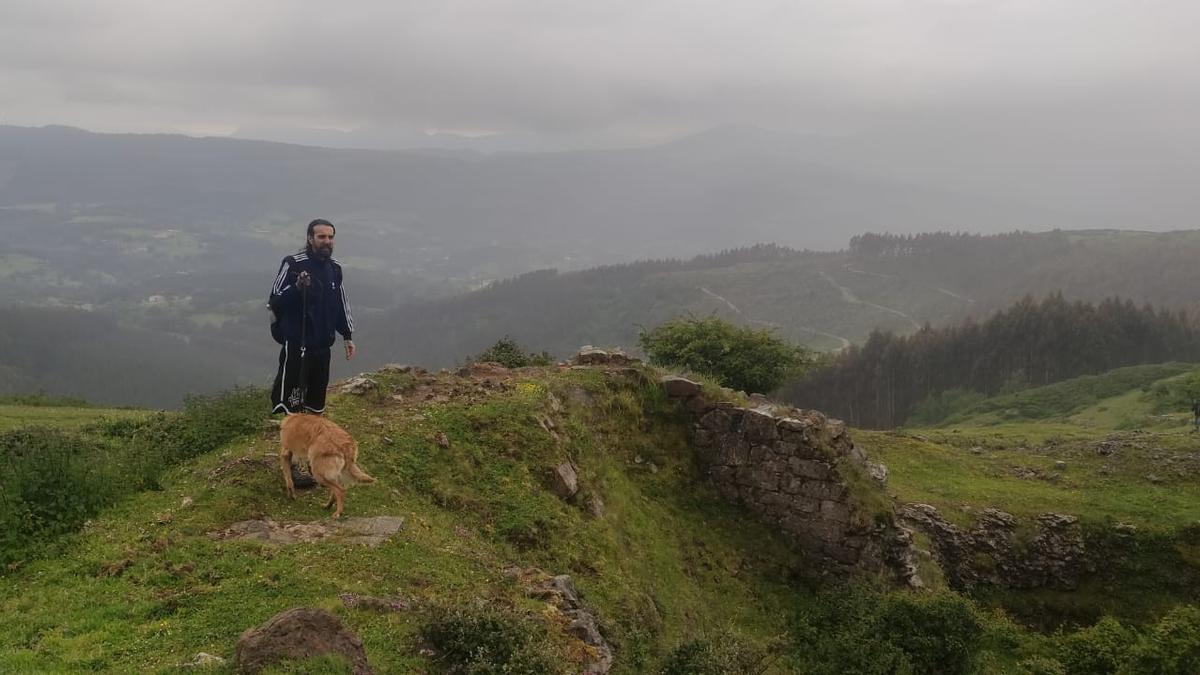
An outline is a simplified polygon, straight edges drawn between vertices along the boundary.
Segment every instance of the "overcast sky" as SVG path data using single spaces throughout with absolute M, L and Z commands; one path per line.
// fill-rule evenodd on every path
M 670 138 L 720 124 L 743 124 L 798 131 L 841 132 L 891 119 L 986 120 L 1000 126 L 1037 118 L 1064 129 L 1082 125 L 1102 133 L 1141 126 L 1167 138 L 1192 137 L 1200 109 L 1200 3 L 1193 0 L 738 0 L 477 0 L 389 0 L 342 2 L 109 0 L 71 3 L 52 0 L 0 0 L 0 122 L 22 125 L 65 124 L 101 131 L 178 131 L 195 134 L 227 134 L 243 128 L 382 128 L 514 133 L 624 143 Z

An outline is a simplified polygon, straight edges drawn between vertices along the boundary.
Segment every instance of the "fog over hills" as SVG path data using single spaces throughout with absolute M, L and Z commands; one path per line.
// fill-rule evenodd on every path
M 798 248 L 831 249 L 844 246 L 850 235 L 867 231 L 911 232 L 951 228 L 992 231 L 1023 227 L 1092 225 L 1087 211 L 1074 215 L 1044 199 L 1041 203 L 997 185 L 990 189 L 943 186 L 879 167 L 863 172 L 853 144 L 731 126 L 655 147 L 597 151 L 486 154 L 439 150 L 382 152 L 317 148 L 227 139 L 153 135 L 104 135 L 57 127 L 37 128 L 0 128 L 0 206 L 4 206 L 3 226 L 9 231 L 56 218 L 32 218 L 22 207 L 53 204 L 59 220 L 106 217 L 161 230 L 176 228 L 202 238 L 209 251 L 225 257 L 235 250 L 258 255 L 241 241 L 225 250 L 220 240 L 263 239 L 255 229 L 306 221 L 311 214 L 323 214 L 355 232 L 345 245 L 392 254 L 373 258 L 376 265 L 429 266 L 448 256 L 451 261 L 481 249 L 496 249 L 492 264 L 449 264 L 453 274 L 514 273 L 552 264 L 579 267 L 647 257 L 686 256 L 758 241 L 773 241 Z
M 318 214 L 339 224 L 337 256 L 345 263 L 366 363 L 336 365 L 335 376 L 394 359 L 450 365 L 509 332 L 535 347 L 563 353 L 585 342 L 632 342 L 637 327 L 684 312 L 717 312 L 737 321 L 779 328 L 787 337 L 821 349 L 837 348 L 879 327 L 903 331 L 1002 306 L 1023 293 L 1124 294 L 1172 307 L 1191 303 L 1179 289 L 1193 287 L 1194 237 L 1183 234 L 1087 233 L 1018 240 L 969 238 L 954 247 L 902 258 L 875 257 L 866 263 L 842 250 L 856 233 L 946 230 L 988 232 L 1125 223 L 1123 213 L 1152 214 L 1154 228 L 1190 224 L 1192 162 L 1183 151 L 1171 155 L 1174 180 L 1150 179 L 1151 163 L 1097 164 L 1086 172 L 1066 171 L 1066 164 L 1031 164 L 1018 181 L 991 180 L 1019 166 L 1024 144 L 971 160 L 971 144 L 940 143 L 925 161 L 915 163 L 922 137 L 809 136 L 727 126 L 664 144 L 638 148 L 525 153 L 433 148 L 385 151 L 322 148 L 226 138 L 98 134 L 66 127 L 0 127 L 0 305 L 74 309 L 112 317 L 111 335 L 132 330 L 169 370 L 192 338 L 208 341 L 215 359 L 201 381 L 187 374 L 170 380 L 181 394 L 236 372 L 239 381 L 259 382 L 273 370 L 273 344 L 266 339 L 263 301 L 280 257 L 301 245 L 303 225 Z M 9 388 L 77 387 L 64 393 L 87 396 L 64 370 L 30 371 L 32 361 L 8 361 Z M 571 276 L 569 272 L 639 260 L 679 260 L 767 241 L 789 247 L 708 262 L 618 266 Z M 33 327 L 12 344 L 55 345 L 56 337 Z M 158 401 L 163 387 L 137 387 L 137 402 Z M 539 270 L 547 271 L 489 288 L 488 284 Z M 111 364 L 119 373 L 129 370 L 116 351 Z M 242 372 L 261 359 L 263 372 Z

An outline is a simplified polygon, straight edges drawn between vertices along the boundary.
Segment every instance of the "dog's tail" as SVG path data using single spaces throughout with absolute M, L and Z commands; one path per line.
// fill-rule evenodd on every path
M 373 483 L 376 479 L 365 473 L 353 460 L 346 465 L 345 471 L 354 479 L 362 483 Z

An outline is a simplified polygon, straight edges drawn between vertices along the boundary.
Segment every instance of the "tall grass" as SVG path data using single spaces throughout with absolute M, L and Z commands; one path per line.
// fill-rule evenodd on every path
M 190 397 L 180 413 L 160 413 L 143 420 L 120 420 L 103 422 L 76 432 L 42 427 L 23 428 L 0 434 L 0 565 L 36 555 L 62 535 L 76 530 L 89 518 L 127 494 L 145 489 L 157 489 L 160 476 L 172 465 L 216 449 L 228 441 L 258 428 L 268 409 L 266 393 L 255 388 L 238 388 L 217 395 Z

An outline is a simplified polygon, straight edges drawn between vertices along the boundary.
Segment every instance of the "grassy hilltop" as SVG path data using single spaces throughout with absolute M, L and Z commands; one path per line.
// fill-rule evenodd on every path
M 990 505 L 1020 516 L 1051 510 L 1072 513 L 1100 529 L 1118 521 L 1136 526 L 1130 569 L 1148 571 L 1142 578 L 1107 578 L 1077 592 L 978 592 L 968 597 L 940 587 L 918 594 L 861 582 L 838 584 L 775 531 L 719 497 L 694 468 L 682 419 L 656 385 L 656 371 L 540 368 L 465 371 L 461 374 L 376 373 L 380 386 L 366 395 L 333 394 L 329 414 L 360 440 L 362 465 L 379 483 L 350 489 L 346 516 L 402 516 L 403 530 L 374 549 L 331 540 L 283 546 L 210 537 L 248 518 L 303 523 L 326 518 L 321 494 L 285 498 L 275 459 L 277 435 L 262 426 L 263 394 L 249 390 L 198 401 L 181 413 L 104 416 L 65 431 L 23 429 L 0 434 L 0 449 L 11 467 L 24 467 L 20 447 L 82 448 L 90 463 L 79 479 L 104 486 L 135 468 L 139 482 L 78 507 L 86 523 L 6 548 L 0 587 L 0 672 L 181 672 L 199 651 L 231 658 L 239 633 L 290 607 L 328 608 L 361 637 L 376 672 L 578 673 L 595 652 L 570 631 L 562 611 L 535 591 L 547 575 L 569 574 L 616 656 L 614 673 L 905 673 L 934 672 L 1024 673 L 1115 672 L 1096 668 L 1105 658 L 1131 672 L 1185 672 L 1200 659 L 1200 618 L 1193 581 L 1200 559 L 1185 532 L 1200 516 L 1192 456 L 1197 443 L 1174 399 L 1198 374 L 1191 366 L 1173 366 L 1159 377 L 1076 408 L 1065 404 L 1038 418 L 1020 403 L 970 411 L 943 426 L 887 432 L 852 432 L 860 445 L 891 468 L 890 489 L 900 501 L 928 501 L 950 518 Z M 567 501 L 552 492 L 551 470 L 569 458 L 579 470 L 579 493 Z M 343 665 L 328 660 L 282 666 L 274 672 L 346 672 Z M 387 599 L 387 609 L 348 605 L 346 595 Z M 79 465 L 48 450 L 69 477 Z M 186 672 L 233 672 L 229 664 L 200 667 Z M 1103 456 L 1094 449 L 1103 442 L 1116 450 Z

